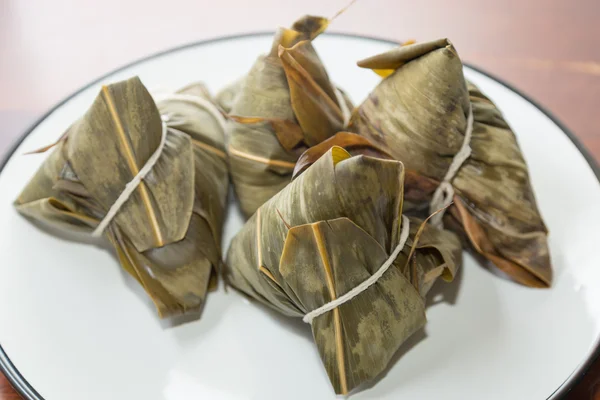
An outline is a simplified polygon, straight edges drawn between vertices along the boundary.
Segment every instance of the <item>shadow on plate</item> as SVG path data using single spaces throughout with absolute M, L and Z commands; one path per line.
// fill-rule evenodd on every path
M 249 296 L 241 292 L 234 289 L 229 289 L 235 291 L 249 301 L 255 307 L 265 313 L 283 329 L 295 335 L 302 337 L 311 342 L 313 342 L 312 332 L 309 324 L 303 322 L 301 318 L 297 317 L 292 317 L 284 315 L 273 309 L 263 304 Z
M 128 290 L 134 293 L 143 304 L 149 309 L 163 329 L 170 329 L 185 324 L 199 320 L 203 313 L 206 300 L 199 311 L 182 315 L 161 319 L 159 317 L 154 304 L 139 282 L 123 269 L 112 245 L 103 237 L 96 238 L 89 234 L 61 229 L 40 221 L 28 219 L 28 222 L 32 224 L 43 232 L 60 240 L 69 242 L 82 244 L 95 247 L 108 253 L 114 261 L 113 265 L 106 267 L 118 268 L 122 276 L 124 283 Z M 207 295 L 207 300 L 210 296 L 210 291 Z
M 494 276 L 507 281 L 514 283 L 514 280 L 510 278 L 510 276 L 506 274 L 493 264 L 491 261 L 484 257 L 472 248 L 469 248 L 468 252 L 477 262 L 478 266 L 487 272 Z
M 454 305 L 456 302 L 462 282 L 464 271 L 463 273 L 464 266 L 461 266 L 457 271 L 453 281 L 451 282 L 446 282 L 440 279 L 438 279 L 430 290 L 426 297 L 426 309 L 440 303 L 444 303 Z
M 433 307 L 441 303 L 452 305 L 456 303 L 462 280 L 463 274 L 463 268 L 459 268 L 453 282 L 448 283 L 440 280 L 436 282 L 426 297 L 426 308 Z M 285 316 L 265 305 L 242 293 L 242 295 L 256 307 L 266 313 L 284 329 L 293 334 L 304 337 L 308 341 L 313 342 L 312 332 L 309 325 L 305 323 L 299 318 L 289 317 Z M 420 329 L 404 342 L 392 358 L 384 371 L 371 381 L 365 383 L 352 391 L 350 395 L 356 394 L 372 388 L 385 378 L 394 366 L 403 356 L 409 352 L 423 340 L 427 338 L 426 326 Z
M 463 268 L 459 268 L 453 281 L 448 283 L 441 280 L 437 281 L 426 296 L 426 309 L 441 303 L 444 303 L 452 305 L 456 303 L 463 276 Z M 422 341 L 427 338 L 426 325 L 416 332 L 403 343 L 391 359 L 384 371 L 372 380 L 361 385 L 354 390 L 351 394 L 355 394 L 372 388 L 378 384 L 381 380 L 385 378 L 399 360 Z

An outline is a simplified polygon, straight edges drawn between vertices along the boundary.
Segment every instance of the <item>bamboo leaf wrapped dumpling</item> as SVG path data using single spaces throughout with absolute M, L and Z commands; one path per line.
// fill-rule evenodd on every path
M 466 141 L 470 145 L 471 153 L 449 180 L 454 192 L 454 204 L 446 214 L 445 221 L 450 228 L 465 233 L 474 248 L 517 282 L 534 287 L 547 287 L 551 284 L 552 274 L 547 241 L 547 231 L 537 207 L 526 164 L 514 134 L 495 105 L 473 85 L 465 82 L 461 62 L 453 45 L 446 38 L 436 41 L 403 46 L 359 62 L 359 66 L 372 69 L 385 77 L 362 104 L 354 110 L 350 129 L 364 136 L 405 164 L 407 170 L 416 173 L 407 182 L 407 200 L 413 203 L 429 203 L 439 184 L 444 181 L 451 165 Z M 465 141 L 465 134 L 470 131 L 472 137 Z M 470 108 L 472 112 L 471 125 L 469 121 Z
M 140 283 L 153 301 L 161 318 L 200 310 L 210 282 L 216 278 L 215 271 L 220 265 L 220 235 L 228 183 L 222 128 L 207 120 L 197 108 L 183 108 L 166 99 L 163 108 L 171 110 L 178 109 L 182 120 L 189 121 L 184 131 L 168 128 L 164 123 L 152 97 L 137 77 L 104 87 L 86 114 L 69 128 L 66 134 L 42 165 L 15 202 L 16 209 L 26 216 L 66 230 L 106 236 L 115 249 L 122 267 Z M 147 171 L 138 185 L 127 185 L 139 177 L 141 171 Z M 194 142 L 214 147 L 217 151 L 206 151 Z M 122 196 L 129 190 L 129 197 Z
M 224 90 L 217 97 L 232 119 L 228 124 L 228 149 L 232 179 L 244 214 L 249 217 L 262 204 L 289 183 L 296 159 L 307 148 L 321 142 L 345 127 L 349 119 L 351 106 L 350 102 L 331 82 L 327 73 L 311 43 L 327 26 L 329 22 L 326 18 L 308 16 L 299 20 L 289 29 L 281 28 L 276 33 L 270 53 L 259 57 L 247 75 Z
M 229 283 L 246 294 L 288 316 L 306 318 L 316 309 L 347 295 L 364 281 L 375 277 L 386 260 L 393 263 L 377 280 L 350 300 L 318 316 L 311 315 L 313 336 L 323 362 L 336 393 L 346 393 L 379 374 L 402 343 L 425 323 L 424 297 L 438 276 L 451 281 L 461 261 L 460 242 L 454 234 L 426 225 L 419 235 L 419 219 L 402 217 L 404 176 L 403 163 L 364 156 L 352 157 L 340 147 L 333 147 L 285 188 L 259 208 L 232 241 L 227 260 Z

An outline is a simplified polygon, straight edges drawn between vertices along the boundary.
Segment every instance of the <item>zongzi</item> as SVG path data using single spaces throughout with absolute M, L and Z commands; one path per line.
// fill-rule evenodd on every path
M 407 181 L 407 201 L 418 206 L 428 205 L 433 207 L 454 201 L 443 221 L 452 229 L 465 234 L 473 248 L 516 281 L 531 287 L 547 287 L 551 284 L 552 273 L 547 241 L 547 231 L 537 207 L 526 164 L 514 134 L 496 106 L 473 85 L 465 81 L 462 63 L 453 45 L 446 38 L 435 41 L 401 46 L 385 53 L 360 61 L 359 66 L 372 69 L 384 78 L 363 103 L 355 109 L 352 116 L 350 129 L 367 138 L 380 148 L 404 163 L 411 176 Z
M 232 241 L 227 258 L 227 275 L 229 283 L 247 295 L 288 316 L 299 317 L 311 324 L 314 340 L 335 392 L 344 394 L 381 373 L 401 344 L 425 323 L 424 297 L 438 276 L 450 282 L 462 260 L 460 242 L 454 234 L 402 215 L 403 202 L 404 170 L 401 162 L 360 155 L 354 157 L 339 147 L 333 147 L 282 190 L 258 209 Z
M 308 16 L 299 20 L 289 29 L 281 28 L 276 33 L 270 53 L 259 57 L 247 75 L 216 96 L 229 115 L 228 132 L 228 149 L 232 179 L 243 211 L 246 216 L 252 215 L 258 207 L 289 183 L 296 159 L 305 149 L 321 142 L 345 127 L 349 120 L 351 104 L 345 95 L 332 84 L 327 73 L 311 43 L 314 38 L 324 31 L 330 21 L 324 18 Z
M 106 237 L 114 247 L 122 267 L 140 283 L 153 301 L 161 318 L 200 310 L 210 283 L 215 281 L 216 271 L 221 265 L 220 241 L 228 183 L 222 122 L 210 109 L 211 102 L 201 86 L 193 85 L 159 103 L 161 111 L 138 77 L 103 87 L 87 113 L 70 127 L 15 202 L 16 209 L 24 215 L 64 229 Z

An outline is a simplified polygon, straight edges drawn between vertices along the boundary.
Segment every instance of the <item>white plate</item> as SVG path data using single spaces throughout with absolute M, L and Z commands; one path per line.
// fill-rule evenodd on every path
M 54 141 L 90 104 L 102 84 L 138 75 L 148 87 L 166 86 L 175 88 L 202 78 L 214 91 L 248 71 L 258 53 L 270 49 L 270 35 L 262 34 L 215 40 L 170 51 L 133 64 L 100 79 L 62 102 L 30 131 L 9 158 L 0 174 L 0 336 L 0 364 L 10 379 L 27 398 L 52 400 L 109 399 L 328 399 L 334 396 L 307 327 L 300 321 L 281 317 L 248 301 L 233 291 L 210 294 L 201 320 L 175 325 L 160 320 L 142 290 L 124 273 L 108 250 L 47 234 L 17 214 L 11 203 L 47 155 L 22 156 L 25 152 Z M 600 211 L 600 185 L 590 165 L 562 128 L 526 98 L 482 73 L 466 67 L 466 75 L 499 105 L 517 134 L 529 166 L 541 211 L 551 232 L 550 243 L 555 273 L 555 285 L 549 290 L 528 289 L 490 274 L 468 256 L 456 281 L 450 285 L 438 284 L 430 295 L 427 327 L 402 347 L 388 372 L 376 384 L 352 397 L 356 399 L 528 399 L 556 398 L 572 383 L 596 349 L 600 328 L 600 270 L 596 256 Z M 339 35 L 325 35 L 315 43 L 333 79 L 358 103 L 380 80 L 374 73 L 354 67 L 356 60 L 391 48 L 391 42 Z M 240 215 L 232 211 L 226 224 L 225 245 L 242 224 Z

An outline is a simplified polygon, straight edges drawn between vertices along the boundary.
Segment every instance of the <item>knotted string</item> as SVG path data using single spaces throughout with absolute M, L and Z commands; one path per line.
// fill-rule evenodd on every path
M 160 157 L 165 146 L 167 133 L 167 128 L 166 123 L 162 120 L 162 128 L 161 139 L 159 144 L 155 151 L 150 157 L 145 164 L 131 181 L 127 183 L 123 191 L 110 208 L 100 223 L 92 233 L 92 237 L 100 237 L 108 225 L 114 218 L 120 209 L 141 182 L 152 169 Z
M 443 228 L 443 217 L 448 206 L 452 203 L 454 195 L 454 189 L 451 183 L 463 164 L 470 156 L 472 151 L 470 144 L 472 135 L 474 118 L 471 103 L 469 103 L 469 112 L 467 120 L 467 125 L 462 145 L 459 151 L 455 155 L 444 178 L 435 191 L 430 204 L 429 212 L 432 214 L 439 210 L 444 209 L 432 217 L 430 222 L 434 226 L 441 229 Z
M 396 247 L 389 257 L 374 274 L 354 288 L 343 295 L 308 313 L 303 317 L 303 321 L 306 323 L 312 324 L 313 319 L 336 308 L 352 299 L 364 291 L 379 280 L 394 262 L 404 247 L 409 235 L 410 227 L 410 221 L 406 216 L 402 215 L 402 228 L 398 245 Z

